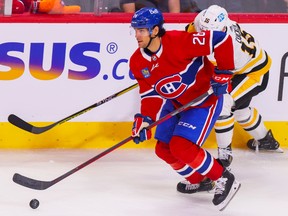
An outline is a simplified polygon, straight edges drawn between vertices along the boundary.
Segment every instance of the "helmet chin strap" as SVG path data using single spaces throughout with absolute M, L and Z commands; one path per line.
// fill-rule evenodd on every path
M 147 50 L 150 45 L 153 39 L 154 39 L 158 36 L 158 32 L 154 37 L 151 36 L 152 32 L 152 30 L 156 27 L 153 27 L 150 31 L 150 39 L 148 45 L 145 47 Z
M 158 36 L 157 35 L 153 37 L 150 36 L 150 39 L 148 45 L 145 47 L 147 50 L 150 45 L 153 39 L 154 39 Z

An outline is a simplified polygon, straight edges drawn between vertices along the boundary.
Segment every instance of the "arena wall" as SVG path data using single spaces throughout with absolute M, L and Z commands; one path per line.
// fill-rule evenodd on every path
M 27 14 L 0 17 L 1 38 L 0 49 L 0 90 L 1 94 L 0 123 L 0 148 L 105 148 L 114 145 L 130 136 L 133 117 L 139 110 L 139 103 L 138 88 L 134 89 L 110 101 L 48 131 L 38 135 L 26 132 L 10 124 L 7 119 L 10 114 L 14 114 L 37 126 L 45 126 L 60 120 L 101 100 L 135 83 L 128 66 L 129 57 L 137 47 L 134 36 L 130 35 L 129 22 L 132 14 L 103 14 L 99 17 L 89 13 L 73 15 L 47 15 L 39 14 L 35 15 Z M 255 37 L 271 56 L 273 61 L 267 90 L 256 97 L 252 102 L 262 115 L 266 125 L 273 130 L 274 135 L 279 141 L 282 147 L 288 147 L 288 84 L 287 80 L 288 70 L 286 65 L 288 53 L 288 15 L 282 14 L 231 14 L 230 18 L 239 22 L 242 27 Z M 182 30 L 188 22 L 194 19 L 195 14 L 164 14 L 166 30 L 173 29 Z M 250 136 L 236 124 L 233 142 L 234 147 L 244 148 Z M 154 146 L 155 140 L 151 140 L 139 145 L 130 142 L 122 146 L 128 148 L 149 148 Z M 213 131 L 204 147 L 215 147 L 215 135 Z

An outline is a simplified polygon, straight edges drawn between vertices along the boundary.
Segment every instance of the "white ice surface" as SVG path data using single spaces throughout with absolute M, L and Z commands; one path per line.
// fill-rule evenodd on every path
M 212 216 L 216 215 L 227 216 L 288 216 L 288 149 L 284 149 L 285 153 L 255 153 L 248 150 L 235 149 L 232 170 L 236 177 L 242 185 L 239 191 L 229 205 L 222 213 L 212 203 L 213 195 L 206 192 L 194 194 L 181 194 L 176 191 L 176 184 L 183 179 L 167 165 L 155 156 L 152 149 L 117 149 L 47 189 L 42 191 L 32 190 L 16 184 L 12 180 L 13 174 L 17 172 L 26 176 L 37 179 L 50 181 L 78 166 L 84 162 L 104 151 L 103 149 L 83 150 L 57 150 L 0 150 L 0 216 L 114 216 Z M 34 210 L 29 207 L 29 201 L 36 197 L 40 202 L 39 208 Z M 215 157 L 216 149 L 209 150 Z

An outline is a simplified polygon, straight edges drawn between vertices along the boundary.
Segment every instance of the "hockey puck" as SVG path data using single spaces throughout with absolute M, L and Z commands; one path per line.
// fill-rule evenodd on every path
M 39 207 L 40 202 L 36 199 L 32 199 L 29 204 L 32 209 L 35 209 Z

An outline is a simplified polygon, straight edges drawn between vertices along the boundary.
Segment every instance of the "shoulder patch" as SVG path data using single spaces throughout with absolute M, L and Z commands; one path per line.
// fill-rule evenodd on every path
M 147 67 L 143 69 L 142 68 L 141 72 L 145 79 L 146 78 L 147 78 L 151 76 L 149 69 Z

